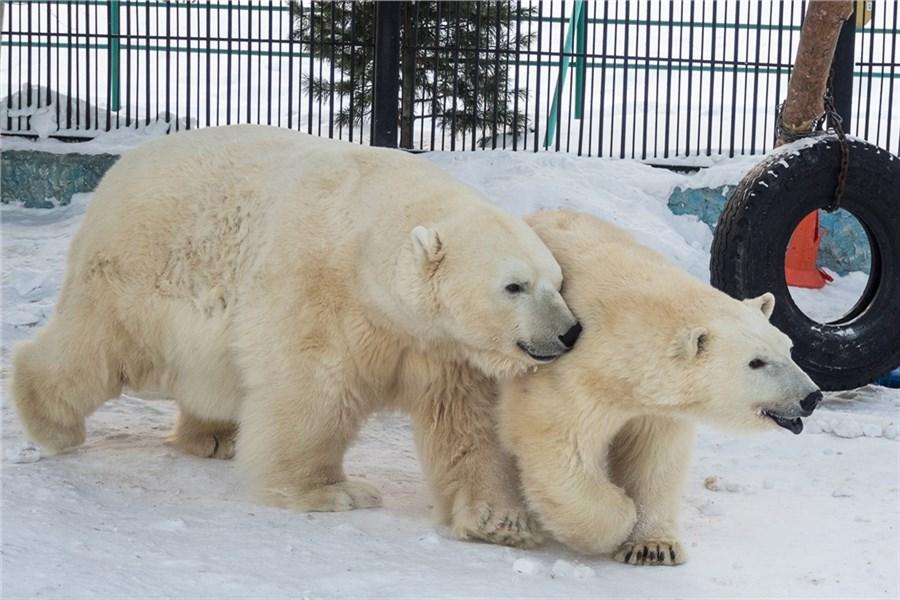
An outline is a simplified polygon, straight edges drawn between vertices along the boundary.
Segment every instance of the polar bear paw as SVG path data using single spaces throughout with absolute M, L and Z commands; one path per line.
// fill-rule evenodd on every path
M 367 483 L 352 481 L 342 481 L 337 483 L 313 489 L 294 496 L 282 493 L 273 499 L 275 504 L 297 509 L 306 512 L 340 512 L 360 509 L 381 507 L 382 501 L 381 495 L 377 488 Z
M 679 542 L 672 540 L 643 540 L 626 542 L 614 555 L 615 560 L 628 564 L 649 566 L 664 565 L 672 566 L 684 563 L 688 557 Z
M 176 446 L 187 453 L 204 458 L 231 459 L 235 456 L 236 440 L 236 430 L 196 433 L 192 435 L 186 435 L 182 432 L 177 431 L 170 436 L 170 441 Z
M 504 508 L 494 507 L 487 503 L 481 502 L 460 511 L 454 515 L 452 526 L 453 534 L 460 539 L 477 539 L 497 544 L 528 548 L 540 544 L 543 540 L 539 526 L 524 507 Z
M 208 420 L 200 419 L 181 409 L 174 430 L 169 434 L 168 441 L 187 453 L 204 458 L 231 459 L 235 456 L 236 439 L 238 427 L 236 423 L 228 421 Z
M 86 437 L 86 429 L 83 422 L 72 426 L 62 426 L 47 422 L 41 424 L 34 428 L 40 435 L 28 436 L 41 447 L 41 454 L 45 456 L 52 456 L 82 445 L 85 441 Z

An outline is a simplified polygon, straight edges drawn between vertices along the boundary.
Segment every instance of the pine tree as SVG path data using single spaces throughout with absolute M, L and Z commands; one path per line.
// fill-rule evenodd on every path
M 527 120 L 522 110 L 526 96 L 524 90 L 515 88 L 510 78 L 509 63 L 515 62 L 517 49 L 524 52 L 532 42 L 533 36 L 516 29 L 516 20 L 530 17 L 530 8 L 519 8 L 509 1 L 491 2 L 466 1 L 462 2 L 405 2 L 401 22 L 401 147 L 411 147 L 413 102 L 422 103 L 429 120 L 433 114 L 437 125 L 457 134 L 463 131 L 491 140 L 504 133 L 521 134 L 526 130 Z M 313 57 L 333 64 L 337 72 L 333 83 L 328 77 L 305 76 L 304 83 L 308 93 L 318 100 L 334 96 L 347 98 L 335 116 L 337 125 L 358 125 L 371 116 L 374 74 L 375 2 L 315 2 L 309 8 L 292 1 L 293 35 Z

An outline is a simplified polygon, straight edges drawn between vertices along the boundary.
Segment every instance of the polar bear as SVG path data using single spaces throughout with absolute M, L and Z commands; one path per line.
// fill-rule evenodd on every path
M 552 211 L 527 218 L 561 264 L 565 280 L 564 297 L 585 328 L 577 349 L 563 358 L 502 386 L 498 423 L 503 443 L 517 458 L 525 499 L 546 531 L 573 548 L 586 553 L 612 553 L 620 561 L 633 564 L 679 564 L 687 557 L 678 537 L 679 490 L 686 473 L 693 444 L 693 422 L 702 421 L 727 428 L 764 429 L 778 424 L 798 434 L 803 427 L 799 417 L 811 414 L 822 392 L 791 359 L 791 341 L 767 321 L 775 303 L 771 293 L 740 302 L 700 282 L 618 228 L 591 216 L 568 211 Z
M 84 442 L 85 417 L 124 388 L 158 388 L 177 401 L 180 414 L 171 439 L 191 454 L 236 459 L 258 494 L 269 502 L 306 511 L 339 511 L 380 505 L 379 491 L 363 482 L 345 479 L 342 457 L 368 415 L 381 408 L 400 408 L 412 414 L 418 447 L 440 515 L 458 536 L 526 546 L 534 540 L 515 482 L 512 458 L 501 450 L 492 423 L 497 381 L 560 356 L 574 345 L 581 328 L 560 295 L 562 269 L 526 222 L 506 214 L 423 159 L 397 151 L 361 147 L 269 127 L 233 126 L 181 133 L 149 142 L 122 157 L 101 182 L 71 246 L 64 282 L 54 316 L 33 340 L 21 344 L 14 358 L 13 393 L 27 434 L 51 454 Z

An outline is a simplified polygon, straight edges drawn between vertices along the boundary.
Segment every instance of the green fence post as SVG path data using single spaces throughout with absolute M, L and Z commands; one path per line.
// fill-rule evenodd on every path
M 586 8 L 582 8 L 577 24 L 576 41 L 575 76 L 575 118 L 579 120 L 583 118 L 583 110 L 585 90 L 586 68 L 587 12 Z
M 108 75 L 110 82 L 111 97 L 110 98 L 110 110 L 115 111 L 120 110 L 120 41 L 119 37 L 120 29 L 120 0 L 110 0 L 108 7 L 108 16 L 110 40 L 109 47 L 109 71 Z
M 575 0 L 572 16 L 566 36 L 560 71 L 558 78 L 550 113 L 548 117 L 547 126 L 544 142 L 544 147 L 548 148 L 555 132 L 558 117 L 559 107 L 566 76 L 572 53 L 574 34 L 581 16 L 584 4 L 584 0 Z

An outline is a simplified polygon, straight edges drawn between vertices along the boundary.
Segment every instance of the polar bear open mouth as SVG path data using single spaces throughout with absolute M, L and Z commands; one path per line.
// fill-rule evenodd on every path
M 794 417 L 794 418 L 782 416 L 766 410 L 762 410 L 762 415 L 769 418 L 778 425 L 790 431 L 795 434 L 800 434 L 803 429 L 803 421 L 798 417 Z
M 533 359 L 542 362 L 549 362 L 558 358 L 561 354 L 544 355 L 540 355 L 533 352 L 522 342 L 518 342 L 517 345 L 521 350 L 527 354 Z

